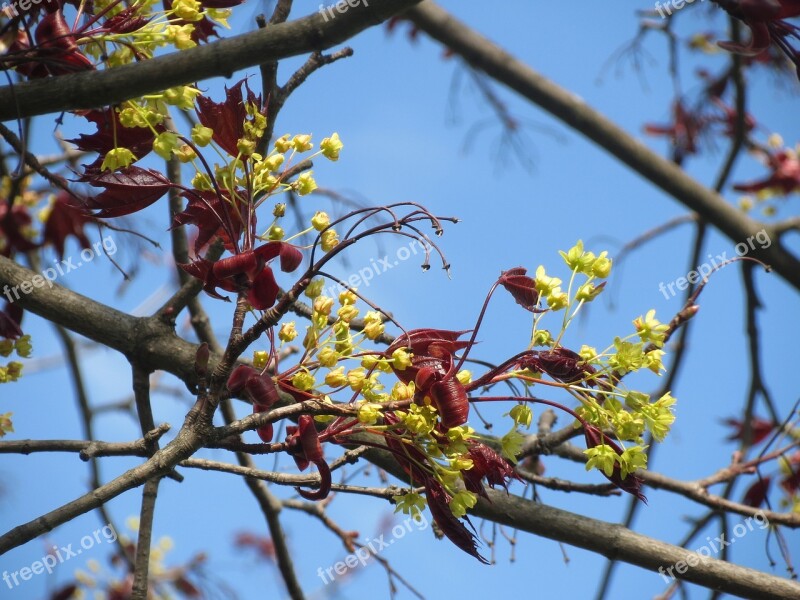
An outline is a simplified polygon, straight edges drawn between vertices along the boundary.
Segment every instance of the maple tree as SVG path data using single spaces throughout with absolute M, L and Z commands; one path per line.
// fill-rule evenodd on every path
M 19 439 L 12 412 L 0 413 L 0 453 L 77 452 L 93 466 L 93 481 L 88 493 L 0 535 L 1 555 L 95 509 L 111 524 L 105 505 L 125 492 L 141 488 L 141 512 L 133 539 L 118 538 L 111 562 L 121 573 L 100 585 L 109 598 L 200 597 L 209 593 L 200 580 L 205 557 L 199 554 L 178 568 L 164 569 L 152 534 L 158 489 L 164 477 L 181 481 L 193 467 L 241 475 L 264 515 L 267 531 L 238 532 L 234 543 L 276 566 L 290 598 L 306 597 L 281 521 L 281 508 L 295 508 L 316 517 L 353 557 L 368 545 L 329 516 L 327 507 L 351 494 L 368 495 L 420 523 L 429 514 L 438 537 L 482 563 L 495 562 L 496 547 L 474 521 L 537 534 L 671 576 L 667 594 L 676 594 L 684 581 L 744 597 L 792 598 L 800 595 L 785 537 L 800 526 L 800 439 L 797 407 L 778 408 L 757 385 L 741 414 L 724 413 L 739 451 L 733 463 L 701 483 L 676 480 L 646 468 L 654 448 L 666 440 L 675 420 L 674 375 L 682 361 L 689 323 L 699 318 L 699 299 L 721 268 L 742 268 L 749 320 L 758 304 L 753 285 L 755 270 L 764 267 L 800 291 L 800 260 L 778 239 L 799 227 L 795 217 L 765 225 L 750 212 L 757 203 L 772 218 L 781 199 L 800 192 L 800 153 L 775 133 L 762 140 L 757 117 L 747 112 L 745 75 L 760 68 L 793 85 L 800 74 L 799 29 L 800 3 L 791 0 L 713 1 L 729 19 L 730 36 L 693 31 L 686 44 L 692 52 L 725 53 L 725 69 L 697 71 L 694 96 L 675 94 L 671 124 L 645 124 L 645 134 L 668 138 L 671 160 L 662 158 L 584 103 L 487 41 L 431 1 L 393 0 L 341 3 L 334 19 L 326 12 L 289 20 L 292 0 L 279 0 L 254 32 L 223 40 L 223 29 L 244 0 L 192 0 L 85 3 L 54 0 L 8 16 L 3 25 L 3 64 L 10 83 L 0 90 L 0 135 L 19 163 L 14 169 L 6 153 L 0 207 L 0 281 L 6 301 L 0 316 L 0 356 L 15 358 L 0 366 L 3 392 L 21 384 L 37 343 L 26 330 L 35 315 L 54 324 L 65 345 L 86 430 L 84 440 Z M 589 345 L 569 326 L 605 293 L 620 257 L 580 241 L 558 253 L 540 251 L 538 268 L 509 263 L 494 281 L 483 282 L 486 296 L 478 316 L 458 330 L 443 328 L 432 311 L 425 326 L 408 328 L 357 286 L 336 276 L 331 267 L 376 238 L 412 242 L 424 249 L 421 267 L 451 269 L 444 235 L 459 222 L 458 214 L 438 215 L 416 201 L 355 205 L 318 185 L 313 161 L 337 162 L 348 151 L 334 124 L 322 140 L 305 132 L 275 135 L 282 109 L 316 71 L 352 55 L 350 48 L 323 53 L 374 24 L 384 24 L 386 35 L 428 36 L 445 46 L 445 59 L 460 57 L 509 141 L 521 127 L 492 85 L 499 82 L 540 106 L 691 209 L 697 227 L 692 266 L 702 262 L 701 246 L 710 226 L 749 249 L 690 278 L 681 308 L 666 317 L 645 306 L 603 349 Z M 684 546 L 712 519 L 729 515 L 766 519 L 790 576 L 785 578 L 707 557 L 686 569 L 684 549 L 554 507 L 524 494 L 539 488 L 625 498 L 630 502 L 627 526 L 647 501 L 646 488 L 666 489 L 710 509 Z M 148 243 L 137 218 L 158 205 L 166 205 L 176 291 L 147 317 L 132 316 L 74 292 L 42 258 L 52 249 L 62 262 L 73 243 L 84 252 L 116 252 L 90 241 L 96 232 L 109 231 Z M 95 439 L 73 333 L 120 352 L 129 362 L 140 439 L 123 443 Z M 510 347 L 490 362 L 478 358 L 485 317 L 501 293 L 515 301 L 518 327 L 531 327 L 527 347 Z M 153 398 L 155 372 L 171 373 L 184 384 L 192 402 L 177 433 L 167 436 Z M 59 158 L 46 160 L 29 135 L 31 118 L 60 112 L 80 134 L 58 142 Z M 694 180 L 683 167 L 706 149 L 710 139 L 730 145 L 713 188 Z M 546 454 L 580 463 L 608 480 L 602 485 L 543 476 Z M 747 149 L 769 171 L 758 180 L 731 182 L 734 160 Z M 645 12 L 635 44 L 648 35 L 677 39 L 673 21 Z M 139 464 L 103 483 L 96 467 L 104 456 L 141 457 Z M 344 475 L 346 465 L 375 464 L 382 474 L 359 486 Z M 229 305 L 223 342 L 209 321 L 208 302 Z M 260 70 L 207 93 L 201 82 L 250 67 Z M 80 576 L 50 595 L 65 599 L 99 585 Z M 311 53 L 283 85 L 277 84 L 278 61 Z M 479 412 L 497 406 L 507 432 L 497 436 Z M 372 546 L 366 555 L 383 565 L 390 579 L 415 590 Z M 259 469 L 263 454 L 294 465 L 292 471 Z M 332 197 L 330 210 L 307 209 L 299 198 Z M 674 226 L 673 222 L 632 242 L 627 253 Z M 746 195 L 737 206 L 720 195 L 729 186 Z M 731 498 L 733 482 L 750 477 L 741 499 Z M 759 391 L 771 418 L 760 417 L 753 406 Z M 223 450 L 231 460 L 210 460 L 208 450 Z M 488 253 L 503 245 L 501 239 L 485 239 Z M 753 340 L 754 374 L 759 372 L 758 343 Z M 651 394 L 647 377 L 666 380 Z M 721 495 L 708 490 L 721 482 L 729 485 Z M 606 594 L 613 561 L 598 594 Z M 192 331 L 180 330 L 186 312 Z

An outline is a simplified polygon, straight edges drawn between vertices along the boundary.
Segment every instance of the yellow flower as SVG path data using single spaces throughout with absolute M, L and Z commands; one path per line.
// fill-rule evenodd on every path
M 354 293 L 356 289 L 348 289 L 343 291 L 339 295 L 339 301 L 341 305 L 354 305 L 357 301 L 357 295 Z
M 399 370 L 402 371 L 411 366 L 412 362 L 412 355 L 403 348 L 399 348 L 392 353 L 392 359 L 394 367 Z
M 313 299 L 319 296 L 322 292 L 324 285 L 324 279 L 318 278 L 313 280 L 306 288 L 303 294 L 309 298 Z
M 320 145 L 320 149 L 325 157 L 332 161 L 336 161 L 339 159 L 339 155 L 343 145 L 339 138 L 338 133 L 333 133 L 330 137 L 324 138 Z
M 312 389 L 315 384 L 314 376 L 309 372 L 301 370 L 295 373 L 292 379 L 292 384 L 297 390 L 306 391 Z
M 317 358 L 321 366 L 328 367 L 333 367 L 337 364 L 339 356 L 337 352 L 332 348 L 326 345 L 319 353 Z
M 345 368 L 343 365 L 339 367 L 328 372 L 328 373 L 325 377 L 325 383 L 329 386 L 335 388 L 341 387 L 348 383 L 348 379 L 344 372 Z
M 283 323 L 279 331 L 279 339 L 284 342 L 288 342 L 292 341 L 297 337 L 298 333 L 296 329 L 296 325 L 294 321 L 290 321 L 292 322 Z
M 191 138 L 197 145 L 202 147 L 208 145 L 212 139 L 213 134 L 213 130 L 198 123 L 191 129 Z
M 176 134 L 168 131 L 164 131 L 158 135 L 153 142 L 153 149 L 158 155 L 166 160 L 170 160 L 173 149 L 177 147 L 179 141 Z
M 376 423 L 381 414 L 380 411 L 380 404 L 368 402 L 363 402 L 358 407 L 358 419 L 362 424 L 371 425 Z
M 311 171 L 307 171 L 300 175 L 295 182 L 295 186 L 298 194 L 302 196 L 309 194 L 318 187 L 314 179 Z
M 352 370 L 347 373 L 347 380 L 349 385 L 353 391 L 358 392 L 362 389 L 366 376 L 365 370 L 362 368 L 358 368 Z
M 344 305 L 337 311 L 337 315 L 339 319 L 345 322 L 349 322 L 356 317 L 359 313 L 359 309 L 352 305 Z
M 413 381 L 406 384 L 398 380 L 393 387 L 391 393 L 392 399 L 399 401 L 413 398 L 415 390 L 415 385 Z
M 269 359 L 269 353 L 266 351 L 260 350 L 262 351 L 254 351 L 253 360 L 253 366 L 257 369 L 262 370 L 266 366 Z
M 277 151 L 281 153 L 285 153 L 292 147 L 292 143 L 289 139 L 289 134 L 285 134 L 274 142 L 274 146 Z
M 4 437 L 6 433 L 10 433 L 14 432 L 13 425 L 11 419 L 13 413 L 9 412 L 8 413 L 0 414 L 0 437 Z
M 607 278 L 610 274 L 612 266 L 612 259 L 606 257 L 607 252 L 603 251 L 595 260 L 592 265 L 592 274 L 600 278 Z
M 183 20 L 192 22 L 201 20 L 203 16 L 200 11 L 201 7 L 200 3 L 196 0 L 174 0 L 172 7 L 174 14 Z
M 334 302 L 333 298 L 326 296 L 321 295 L 314 299 L 313 306 L 314 310 L 319 313 L 327 316 L 331 313 L 333 306 Z
M 113 171 L 130 166 L 137 158 L 129 149 L 120 147 L 119 148 L 115 148 L 107 152 L 101 165 L 101 170 L 105 170 L 107 169 Z
M 329 252 L 335 248 L 339 243 L 338 233 L 333 229 L 328 229 L 321 234 L 321 246 L 323 251 Z
M 285 159 L 284 154 L 280 153 L 275 153 L 270 156 L 264 160 L 264 164 L 269 171 L 276 171 L 283 163 Z
M 311 223 L 314 229 L 318 231 L 321 231 L 330 225 L 330 218 L 326 212 L 319 211 L 311 218 Z
M 305 134 L 295 135 L 291 142 L 291 144 L 297 152 L 304 152 L 309 150 L 313 148 L 313 144 L 310 142 L 311 138 L 311 135 Z

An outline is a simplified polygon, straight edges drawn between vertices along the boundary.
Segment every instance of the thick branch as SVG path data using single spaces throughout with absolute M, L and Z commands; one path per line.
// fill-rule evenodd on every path
M 62 111 L 93 108 L 113 104 L 170 88 L 218 76 L 230 77 L 237 70 L 315 51 L 321 51 L 336 45 L 416 4 L 420 0 L 381 0 L 380 2 L 360 3 L 326 22 L 325 17 L 319 13 L 288 23 L 279 23 L 256 31 L 144 61 L 102 71 L 94 71 L 16 84 L 13 90 L 8 86 L 0 87 L 0 121 Z
M 433 2 L 427 0 L 405 14 L 417 27 L 458 54 L 473 67 L 485 72 L 593 141 L 632 169 L 699 215 L 726 235 L 735 243 L 744 242 L 766 226 L 750 218 L 713 191 L 691 177 L 678 166 L 655 153 L 587 104 L 577 96 L 558 86 L 459 21 Z M 757 248 L 750 254 L 774 268 L 789 283 L 800 291 L 800 261 L 780 244 L 780 239 L 774 239 L 769 248 Z

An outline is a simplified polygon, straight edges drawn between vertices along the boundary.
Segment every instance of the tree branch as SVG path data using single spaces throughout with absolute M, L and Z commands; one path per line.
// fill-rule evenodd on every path
M 220 76 L 230 77 L 237 70 L 315 51 L 321 51 L 347 40 L 364 30 L 418 3 L 421 0 L 382 0 L 378 2 L 361 3 L 327 21 L 318 13 L 287 23 L 280 23 L 248 33 L 148 60 L 101 71 L 85 72 L 23 83 L 0 87 L 0 121 L 56 112 L 107 106 L 173 87 Z
M 468 27 L 430 0 L 425 1 L 404 14 L 415 26 L 459 55 L 472 66 L 507 86 L 594 142 L 662 190 L 695 212 L 730 238 L 735 243 L 743 242 L 767 226 L 752 219 L 724 200 L 720 195 L 689 176 L 683 169 L 655 153 L 579 98 L 541 75 L 490 41 Z M 751 255 L 769 265 L 796 289 L 800 291 L 800 260 L 781 245 L 778 238 L 767 248 L 756 248 Z

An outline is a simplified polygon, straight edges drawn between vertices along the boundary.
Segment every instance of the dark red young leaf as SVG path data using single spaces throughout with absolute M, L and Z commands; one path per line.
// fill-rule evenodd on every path
M 304 471 L 311 462 L 316 466 L 320 477 L 320 485 L 317 490 L 311 491 L 296 487 L 296 491 L 305 499 L 316 501 L 326 498 L 330 492 L 332 479 L 330 469 L 324 458 L 314 420 L 310 415 L 301 415 L 298 419 L 298 426 L 287 426 L 287 450 L 293 457 L 299 469 Z
M 83 54 L 79 50 L 73 33 L 70 29 L 60 8 L 41 17 L 34 34 L 38 46 L 33 49 L 45 70 L 45 74 L 59 75 L 94 69 L 92 62 Z
M 789 496 L 794 496 L 800 488 L 800 451 L 795 451 L 788 460 L 788 465 L 791 470 L 791 473 L 782 479 L 780 483 L 781 486 Z
M 276 257 L 281 256 L 281 266 L 294 270 L 300 262 L 296 258 L 299 253 L 292 245 L 277 241 L 268 243 L 254 250 L 248 250 L 223 259 L 213 264 L 202 258 L 188 264 L 180 265 L 185 271 L 203 281 L 205 291 L 214 297 L 225 299 L 216 292 L 217 287 L 230 291 L 246 292 L 249 303 L 257 310 L 266 310 L 274 304 L 280 291 L 272 270 L 266 263 Z
M 761 506 L 766 499 L 769 489 L 771 481 L 771 477 L 764 477 L 757 480 L 749 487 L 744 496 L 742 502 L 745 505 L 757 508 Z
M 282 243 L 279 250 L 280 262 L 280 267 L 283 272 L 292 272 L 298 268 L 302 262 L 303 258 L 303 254 L 299 249 L 292 245 L 287 243 Z
M 415 399 L 419 402 L 424 400 L 424 395 L 429 395 L 438 412 L 442 426 L 445 430 L 462 425 L 468 421 L 469 403 L 465 387 L 452 375 L 430 385 L 428 390 L 421 388 L 418 395 Z M 452 365 L 452 356 L 448 360 Z
M 32 220 L 27 207 L 16 202 L 10 210 L 8 201 L 0 198 L 0 255 L 9 257 L 18 252 L 26 252 L 35 249 L 39 246 L 27 238 L 22 232 L 30 227 Z
M 618 488 L 635 496 L 640 500 L 647 503 L 646 496 L 641 492 L 642 479 L 630 473 L 625 479 L 622 479 L 619 464 L 615 463 L 612 475 L 609 477 L 601 470 L 604 476 L 617 486 Z M 623 451 L 618 444 L 605 435 L 596 427 L 588 423 L 584 425 L 584 432 L 587 448 L 592 448 L 602 444 L 610 446 L 616 454 L 621 455 Z
M 235 546 L 242 549 L 246 548 L 250 548 L 254 549 L 260 558 L 269 561 L 275 561 L 275 548 L 274 544 L 270 538 L 255 535 L 248 532 L 241 532 L 236 535 L 234 543 Z
M 76 597 L 76 592 L 78 592 L 78 586 L 75 584 L 68 584 L 56 590 L 50 595 L 49 600 L 70 600 Z
M 194 244 L 194 251 L 197 256 L 206 245 L 217 237 L 222 237 L 225 248 L 230 252 L 234 252 L 234 245 L 224 226 L 224 216 L 226 212 L 231 215 L 230 219 L 233 229 L 233 234 L 237 240 L 241 237 L 247 209 L 246 192 L 239 188 L 234 195 L 239 211 L 238 215 L 232 210 L 233 202 L 229 190 L 222 190 L 223 202 L 214 191 L 200 191 L 192 189 L 180 193 L 188 202 L 186 208 L 174 217 L 172 227 L 190 224 L 195 225 L 198 229 L 198 234 Z
M 239 365 L 232 372 L 227 382 L 227 387 L 231 394 L 237 395 L 242 392 L 249 379 L 257 375 L 257 371 L 252 367 L 248 365 Z
M 271 443 L 274 435 L 274 427 L 273 423 L 268 423 L 255 429 L 257 434 L 263 443 Z M 253 403 L 253 413 L 255 414 L 269 411 L 268 407 Z
M 477 541 L 475 535 L 467 529 L 461 521 L 455 517 L 449 507 L 450 498 L 440 483 L 429 477 L 425 482 L 426 498 L 434 521 L 439 527 L 443 534 L 456 546 L 485 564 L 490 564 L 477 550 Z M 469 524 L 469 518 L 464 518 Z
M 148 207 L 165 194 L 170 188 L 172 184 L 165 176 L 151 169 L 144 169 L 133 165 L 116 172 L 103 171 L 99 174 L 89 176 L 85 175 L 79 180 L 88 183 L 94 187 L 102 187 L 106 190 L 94 197 L 86 198 L 86 209 L 97 211 L 92 216 L 107 218 L 128 215 Z
M 466 489 L 482 496 L 487 497 L 482 481 L 485 478 L 489 486 L 493 488 L 497 485 L 501 485 L 507 492 L 509 479 L 521 479 L 509 462 L 491 448 L 480 442 L 471 441 L 468 453 L 474 467 L 466 471 L 462 471 Z
M 63 258 L 66 239 L 70 236 L 76 237 L 82 249 L 87 249 L 92 246 L 83 230 L 85 224 L 93 222 L 80 208 L 72 204 L 70 195 L 63 191 L 56 196 L 43 230 L 43 245 L 52 244 L 59 258 Z
M 214 22 L 204 16 L 201 20 L 193 23 L 194 28 L 191 34 L 191 38 L 195 43 L 199 44 L 204 42 L 208 42 L 211 36 L 215 36 L 219 37 Z M 175 24 L 183 24 L 184 22 L 180 21 L 176 21 Z
M 535 280 L 525 274 L 528 272 L 522 267 L 518 267 L 502 272 L 499 282 L 513 297 L 517 303 L 527 310 L 533 312 L 537 312 L 536 305 L 539 299 L 539 295 L 535 288 Z
M 768 156 L 767 163 L 772 172 L 767 176 L 759 180 L 747 183 L 733 185 L 735 190 L 750 193 L 756 193 L 768 189 L 776 190 L 784 195 L 788 195 L 794 192 L 800 192 L 800 159 L 792 150 L 782 150 Z
M 269 408 L 279 401 L 279 397 L 277 388 L 271 376 L 255 372 L 246 382 L 244 386 L 245 392 L 254 404 L 265 409 Z
M 131 33 L 137 31 L 152 20 L 151 19 L 140 15 L 141 9 L 141 5 L 135 5 L 126 8 L 104 22 L 102 29 L 113 34 L 122 34 Z
M 220 280 L 214 277 L 212 273 L 213 263 L 203 258 L 200 258 L 190 263 L 177 265 L 183 270 L 194 277 L 204 282 L 204 291 L 211 296 L 215 298 L 228 301 L 228 298 L 219 294 L 215 289 L 218 287 L 230 292 L 235 292 L 239 290 L 232 280 Z
M 298 419 L 298 430 L 299 440 L 304 456 L 311 462 L 315 462 L 323 460 L 323 453 L 313 417 L 309 415 L 301 415 Z
M 773 422 L 753 415 L 750 423 L 751 433 L 751 441 L 752 445 L 756 445 L 765 439 L 774 431 L 775 427 Z M 729 441 L 741 441 L 744 436 L 744 425 L 741 420 L 733 418 L 728 418 L 722 422 L 733 429 L 732 433 L 726 438 Z
M 184 576 L 181 575 L 174 580 L 173 584 L 178 591 L 184 596 L 188 598 L 199 598 L 203 597 L 202 592 Z
M 219 279 L 233 278 L 240 275 L 246 275 L 250 280 L 254 277 L 264 265 L 265 261 L 258 256 L 254 251 L 248 250 L 219 260 L 213 264 L 212 271 L 213 276 Z
M 81 134 L 78 138 L 67 141 L 75 144 L 78 149 L 98 153 L 98 158 L 89 165 L 84 165 L 87 176 L 98 171 L 107 152 L 117 147 L 123 147 L 128 149 L 140 160 L 151 151 L 155 135 L 149 127 L 125 127 L 120 123 L 118 113 L 112 108 L 100 110 L 91 110 L 80 114 L 96 125 L 97 131 L 92 134 Z M 154 128 L 159 133 L 164 131 L 163 125 L 158 125 Z
M 406 384 L 415 380 L 422 370 L 432 371 L 435 375 L 433 380 L 440 379 L 448 370 L 452 366 L 454 353 L 469 346 L 469 342 L 456 340 L 467 331 L 456 331 L 432 329 L 416 329 L 400 335 L 395 340 L 387 349 L 387 355 L 391 355 L 398 348 L 408 348 L 413 355 L 412 365 L 403 370 L 394 369 L 395 375 Z
M 214 131 L 212 138 L 224 151 L 234 157 L 239 154 L 237 143 L 239 139 L 244 137 L 244 122 L 247 115 L 244 102 L 250 102 L 262 109 L 263 105 L 260 96 L 256 96 L 249 88 L 245 78 L 229 88 L 225 87 L 225 102 L 217 103 L 202 95 L 197 98 L 197 111 L 200 122 Z M 247 93 L 246 99 L 244 98 L 243 87 Z
M 587 375 L 593 374 L 595 370 L 592 366 L 585 364 L 583 358 L 575 352 L 563 347 L 559 347 L 549 351 L 538 352 L 538 368 L 552 377 L 563 382 L 570 383 L 581 380 Z
M 22 308 L 15 304 L 11 303 L 6 303 L 6 307 L 0 313 L 0 338 L 10 339 L 15 340 L 24 334 L 20 326 L 23 312 Z
M 750 57 L 756 57 L 768 49 L 772 43 L 794 63 L 800 78 L 800 52 L 793 47 L 789 40 L 798 38 L 798 27 L 792 23 L 783 19 L 800 16 L 800 2 L 796 0 L 712 0 L 734 17 L 750 28 L 750 40 L 746 43 L 727 41 L 718 42 L 719 46 L 728 51 Z
M 673 105 L 673 123 L 669 125 L 660 125 L 648 124 L 644 125 L 644 131 L 651 135 L 661 135 L 669 137 L 672 145 L 673 153 L 673 160 L 680 164 L 689 155 L 696 154 L 698 150 L 698 140 L 708 124 L 708 120 L 697 112 L 686 108 L 682 100 L 677 100 Z

